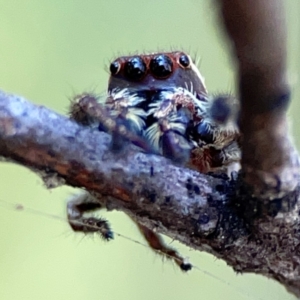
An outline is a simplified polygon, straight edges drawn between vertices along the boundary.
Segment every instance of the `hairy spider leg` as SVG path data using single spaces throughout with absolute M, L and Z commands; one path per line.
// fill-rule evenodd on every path
M 162 237 L 158 234 L 144 226 L 140 224 L 136 223 L 141 233 L 142 233 L 150 247 L 157 252 L 161 254 L 168 259 L 173 259 L 174 261 L 179 267 L 182 271 L 188 271 L 192 269 L 192 265 L 184 258 L 173 248 L 172 248 L 165 244 L 165 243 Z
M 110 227 L 108 221 L 102 218 L 90 217 L 85 217 L 84 214 L 90 212 L 101 209 L 101 205 L 98 200 L 88 193 L 87 192 L 77 195 L 71 200 L 67 203 L 67 215 L 69 224 L 74 231 L 82 232 L 86 234 L 93 233 L 99 233 L 100 237 L 107 241 L 113 239 L 113 232 Z
M 139 127 L 137 124 L 142 121 L 142 117 L 139 117 L 140 121 L 130 119 L 132 118 L 126 116 L 126 112 L 130 112 L 129 108 L 124 108 L 123 111 L 116 114 L 116 111 L 112 111 L 101 103 L 99 101 L 99 97 L 89 93 L 85 93 L 80 95 L 75 96 L 71 103 L 70 112 L 70 118 L 83 125 L 93 127 L 97 126 L 100 131 L 104 131 L 110 133 L 112 136 L 112 150 L 121 150 L 127 142 L 131 142 L 141 148 L 145 151 L 151 153 L 156 153 L 155 149 L 142 137 L 137 134 Z M 112 96 L 109 94 L 108 99 Z

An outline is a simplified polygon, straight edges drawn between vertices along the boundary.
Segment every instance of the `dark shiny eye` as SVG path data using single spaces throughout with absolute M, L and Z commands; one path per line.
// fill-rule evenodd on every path
M 209 124 L 207 122 L 203 121 L 200 123 L 199 123 L 196 129 L 197 133 L 197 136 L 199 139 L 207 144 L 213 144 L 215 140 L 214 137 L 213 130 Z
M 182 54 L 179 59 L 179 62 L 182 67 L 186 68 L 190 66 L 190 59 L 187 55 L 183 54 Z
M 168 56 L 164 55 L 158 55 L 152 59 L 150 63 L 150 69 L 152 73 L 155 77 L 161 78 L 165 78 L 169 76 L 172 73 L 173 69 L 173 65 L 172 61 Z
M 121 66 L 119 62 L 117 61 L 115 61 L 111 63 L 110 66 L 110 71 L 111 75 L 116 75 L 119 71 Z
M 142 58 L 138 56 L 134 57 L 133 57 L 126 62 L 124 70 L 125 72 L 125 76 L 129 79 L 134 81 L 138 81 L 142 79 L 146 73 L 146 65 Z

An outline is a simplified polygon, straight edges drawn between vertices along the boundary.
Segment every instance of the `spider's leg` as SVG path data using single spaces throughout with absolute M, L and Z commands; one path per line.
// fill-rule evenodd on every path
M 102 218 L 90 217 L 85 217 L 84 214 L 88 212 L 91 212 L 96 210 L 101 209 L 101 204 L 93 196 L 86 192 L 75 196 L 75 198 L 68 202 L 67 207 L 67 213 L 68 221 L 71 227 L 75 231 L 79 231 L 85 233 L 98 233 L 104 240 L 108 240 L 113 239 L 113 233 L 109 225 L 108 221 Z
M 90 126 L 95 125 L 96 127 L 97 121 L 93 116 L 88 113 L 82 104 L 87 102 L 90 101 L 94 101 L 98 102 L 99 101 L 99 97 L 94 94 L 90 93 L 82 93 L 84 94 L 75 95 L 70 101 L 69 113 L 70 119 L 71 119 L 82 125 L 86 126 Z
M 237 143 L 233 142 L 225 147 L 221 149 L 217 149 L 213 146 L 195 147 L 192 151 L 191 158 L 189 162 L 189 166 L 198 170 L 199 172 L 204 173 L 220 171 L 224 173 L 228 173 L 229 176 L 232 171 L 237 171 L 241 168 L 239 164 L 241 157 L 241 153 Z
M 97 126 L 100 131 L 104 131 L 110 133 L 112 136 L 112 150 L 117 150 L 122 149 L 127 140 L 128 141 L 133 143 L 147 152 L 155 153 L 155 151 L 139 133 L 141 121 L 143 115 L 141 111 L 137 109 L 133 108 L 120 107 L 120 103 L 121 101 L 115 101 L 114 106 L 119 106 L 119 107 L 113 107 L 113 111 L 109 106 L 110 102 L 108 100 L 105 106 L 98 102 L 98 98 L 94 95 L 85 93 L 75 97 L 71 105 L 70 114 L 71 118 L 80 123 L 87 126 Z M 136 114 L 132 113 L 132 111 L 136 112 L 138 110 Z M 118 108 L 119 111 L 115 109 Z
M 237 164 L 240 162 L 241 156 L 239 144 L 240 135 L 237 125 L 236 118 L 238 111 L 238 107 L 237 100 L 231 96 L 225 96 L 224 95 L 215 97 L 210 100 L 210 106 L 200 121 L 194 127 L 191 136 L 198 146 L 193 150 L 192 157 L 192 163 L 200 172 L 208 172 L 227 168 L 230 164 Z
M 192 269 L 192 265 L 188 262 L 174 249 L 165 244 L 162 237 L 146 227 L 137 223 L 138 228 L 145 238 L 150 247 L 157 252 L 157 251 L 164 256 L 169 259 L 171 259 L 179 266 L 182 271 L 188 271 Z

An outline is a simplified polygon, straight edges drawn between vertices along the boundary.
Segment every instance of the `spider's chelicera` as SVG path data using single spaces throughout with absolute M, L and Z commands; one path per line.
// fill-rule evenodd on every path
M 122 147 L 123 141 L 127 140 L 139 146 L 146 151 L 162 155 L 204 173 L 224 171 L 231 165 L 240 162 L 240 151 L 238 145 L 239 134 L 233 116 L 238 104 L 234 97 L 227 95 L 209 96 L 202 76 L 189 55 L 179 51 L 174 52 L 158 53 L 119 57 L 110 64 L 110 74 L 107 95 L 103 103 L 98 103 L 98 113 L 93 116 L 85 109 L 89 102 L 100 102 L 96 96 L 86 93 L 75 97 L 70 110 L 71 118 L 84 125 L 95 127 L 99 130 L 112 133 L 113 140 L 112 144 L 115 149 Z M 68 215 L 70 224 L 74 230 L 87 232 L 88 218 L 83 217 L 83 212 L 100 207 L 88 203 L 98 203 L 90 195 L 83 199 L 77 200 L 68 206 Z M 165 245 L 157 235 L 143 226 L 139 225 L 150 246 L 173 258 L 183 271 L 192 267 L 174 250 Z M 112 238 L 112 233 L 105 223 L 92 219 L 90 223 L 98 224 L 100 234 L 107 239 Z M 78 225 L 78 221 L 82 221 L 86 226 Z M 95 228 L 90 232 L 96 232 Z

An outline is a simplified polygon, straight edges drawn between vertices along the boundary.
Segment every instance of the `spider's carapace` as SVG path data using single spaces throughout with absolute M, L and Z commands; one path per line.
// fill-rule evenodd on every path
M 236 162 L 240 160 L 239 149 L 236 142 L 238 132 L 234 123 L 224 125 L 217 122 L 211 116 L 212 107 L 223 109 L 224 103 L 226 107 L 237 103 L 233 97 L 226 95 L 212 97 L 208 94 L 203 77 L 189 55 L 180 51 L 170 52 L 124 56 L 115 59 L 110 66 L 110 76 L 108 86 L 108 92 L 111 96 L 107 98 L 106 105 L 113 114 L 119 114 L 119 119 L 139 136 L 143 137 L 153 151 L 176 161 L 185 162 L 188 166 L 205 173 L 226 167 L 232 162 Z

